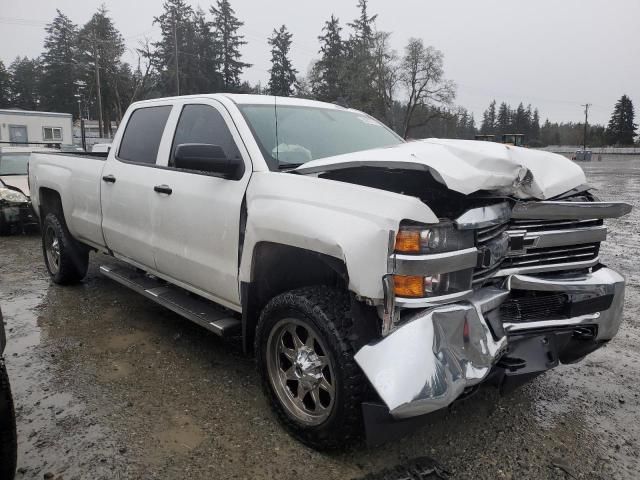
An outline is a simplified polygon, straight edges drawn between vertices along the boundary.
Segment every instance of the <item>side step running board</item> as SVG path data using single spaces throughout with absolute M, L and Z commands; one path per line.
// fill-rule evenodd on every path
M 126 267 L 108 266 L 100 266 L 100 272 L 104 275 L 129 288 L 220 336 L 232 336 L 239 333 L 241 329 L 241 321 L 230 312 L 210 301 L 189 293 L 182 289 Z

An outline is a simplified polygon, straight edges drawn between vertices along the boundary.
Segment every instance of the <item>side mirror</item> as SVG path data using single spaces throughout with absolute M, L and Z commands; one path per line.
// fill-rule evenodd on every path
M 174 155 L 174 167 L 181 169 L 192 170 L 219 174 L 226 178 L 235 179 L 239 179 L 244 172 L 244 164 L 241 158 L 228 158 L 222 148 L 218 145 L 189 143 L 191 144 L 181 144 L 176 147 Z

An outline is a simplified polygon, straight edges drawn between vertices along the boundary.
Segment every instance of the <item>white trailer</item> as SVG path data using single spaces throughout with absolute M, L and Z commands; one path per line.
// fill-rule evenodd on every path
M 9 142 L 13 144 L 36 143 L 59 144 L 72 144 L 72 115 L 67 113 L 32 111 L 12 109 L 0 109 L 0 142 Z

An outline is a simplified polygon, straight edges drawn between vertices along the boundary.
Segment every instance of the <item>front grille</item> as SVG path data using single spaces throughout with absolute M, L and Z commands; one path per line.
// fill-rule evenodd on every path
M 581 244 L 540 248 L 526 246 L 524 253 L 511 253 L 490 265 L 479 266 L 474 270 L 473 285 L 477 287 L 482 285 L 493 277 L 498 271 L 508 269 L 547 266 L 569 263 L 583 262 L 597 259 L 599 252 L 599 243 Z M 509 223 L 478 229 L 476 233 L 476 245 L 481 252 L 484 248 L 496 241 L 506 232 L 532 233 L 550 231 L 597 227 L 603 224 L 602 219 L 572 220 L 528 220 L 512 219 Z
M 521 296 L 514 296 L 503 302 L 500 308 L 500 316 L 503 322 L 525 322 L 534 321 L 542 319 L 553 319 L 566 318 L 569 299 L 568 295 L 560 293 L 538 292 L 534 292 L 533 294 Z
M 525 230 L 528 232 L 533 232 L 568 229 L 593 227 L 603 225 L 603 219 L 569 220 L 530 220 L 512 219 L 508 224 L 510 230 Z
M 527 267 L 543 265 L 550 265 L 574 262 L 588 261 L 594 259 L 598 256 L 599 247 L 599 243 L 593 243 L 570 246 L 539 248 L 529 248 L 526 253 L 517 256 L 507 257 L 501 262 L 501 268 Z

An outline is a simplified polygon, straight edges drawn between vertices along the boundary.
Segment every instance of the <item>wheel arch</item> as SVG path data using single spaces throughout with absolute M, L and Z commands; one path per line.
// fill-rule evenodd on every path
M 48 187 L 40 187 L 38 191 L 39 207 L 38 206 L 40 220 L 40 224 L 42 225 L 47 214 L 50 213 L 55 213 L 60 215 L 62 220 L 64 220 L 64 214 L 61 196 L 58 191 Z
M 348 291 L 349 279 L 346 263 L 341 259 L 325 254 L 289 245 L 264 241 L 256 244 L 251 265 L 251 280 L 241 282 L 242 324 L 243 347 L 246 353 L 252 352 L 255 338 L 255 333 L 261 311 L 271 298 L 284 292 L 307 286 L 323 285 Z M 349 292 L 352 316 L 354 324 L 354 336 L 352 340 L 357 349 L 379 335 L 379 319 L 376 308 L 358 300 L 353 292 Z
M 253 252 L 250 281 L 240 282 L 241 293 L 243 333 L 243 345 L 246 352 L 252 351 L 255 331 L 260 313 L 269 300 L 279 294 L 301 287 L 316 285 L 323 285 L 340 288 L 346 290 L 349 283 L 346 265 L 341 259 L 313 251 L 289 245 L 264 241 L 256 244 Z

